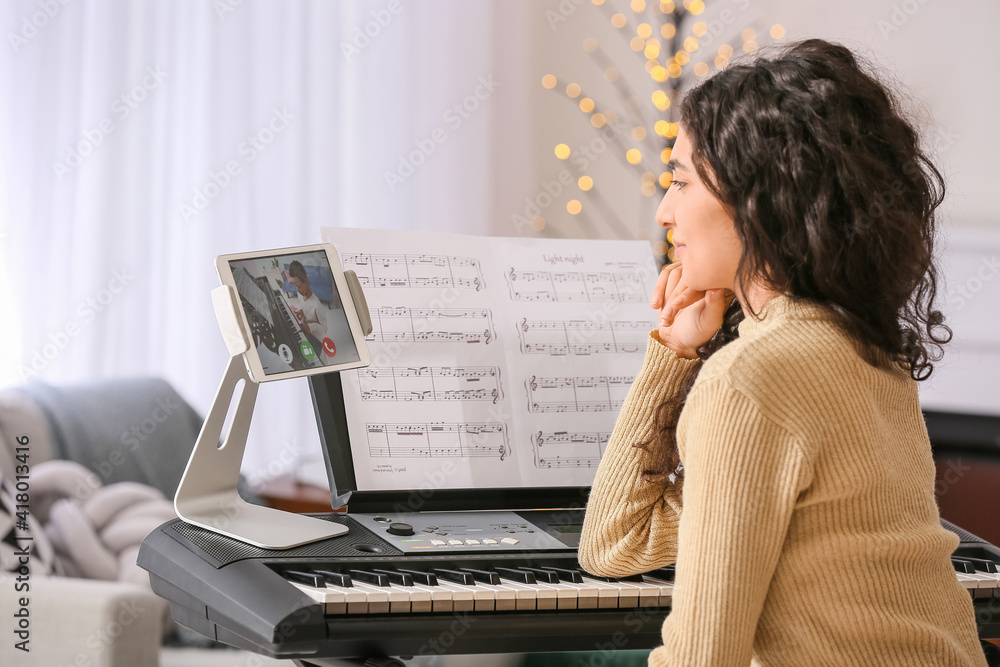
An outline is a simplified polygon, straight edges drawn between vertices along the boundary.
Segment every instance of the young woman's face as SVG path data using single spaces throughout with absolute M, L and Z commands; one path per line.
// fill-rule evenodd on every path
M 683 283 L 695 290 L 722 288 L 734 290 L 736 271 L 742 251 L 742 246 L 736 234 L 733 220 L 726 212 L 721 202 L 712 194 L 701 180 L 693 166 L 691 145 L 682 127 L 671 153 L 671 163 L 667 168 L 673 167 L 673 180 L 656 212 L 656 223 L 672 231 L 672 243 L 677 246 L 675 258 L 683 264 Z

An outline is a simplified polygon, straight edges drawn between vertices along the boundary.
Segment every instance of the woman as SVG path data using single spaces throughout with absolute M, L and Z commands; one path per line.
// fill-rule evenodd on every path
M 932 372 L 931 349 L 951 340 L 940 312 L 932 309 L 936 288 L 933 248 L 936 210 L 945 187 L 891 93 L 842 46 L 812 39 L 791 46 L 778 57 L 730 67 L 689 92 L 682 103 L 680 129 L 672 154 L 673 180 L 656 214 L 657 223 L 672 231 L 678 261 L 663 270 L 651 300 L 660 320 L 598 469 L 587 509 L 578 557 L 584 569 L 603 576 L 624 576 L 677 562 L 673 604 L 650 665 L 803 667 L 823 664 L 843 666 L 985 665 L 970 598 L 959 584 L 949 558 L 959 539 L 941 527 L 934 495 L 935 471 L 916 386 Z

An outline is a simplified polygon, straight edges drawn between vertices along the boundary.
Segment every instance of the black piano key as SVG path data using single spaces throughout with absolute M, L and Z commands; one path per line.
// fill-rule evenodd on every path
M 496 572 L 471 568 L 459 568 L 463 571 L 471 574 L 475 581 L 482 583 L 493 585 L 501 585 L 500 577 Z
M 374 573 L 382 574 L 388 577 L 391 583 L 403 586 L 413 586 L 413 578 L 410 574 L 401 571 L 380 569 L 373 569 Z
M 346 574 L 333 571 L 323 570 L 316 570 L 315 572 L 325 578 L 329 582 L 341 587 L 354 587 L 350 576 Z
M 434 572 L 438 578 L 448 581 L 465 585 L 475 585 L 475 580 L 473 575 L 467 572 L 462 572 L 448 569 L 434 568 Z
M 975 566 L 970 561 L 960 558 L 952 557 L 951 560 L 956 572 L 971 574 L 975 574 Z
M 535 577 L 536 581 L 540 581 L 544 583 L 551 583 L 555 584 L 559 583 L 559 579 L 558 574 L 548 569 L 526 566 L 517 567 L 517 569 L 530 573 Z
M 412 579 L 424 585 L 431 586 L 438 586 L 437 578 L 434 574 L 420 571 L 400 568 L 398 571 L 402 573 L 410 575 Z
M 992 561 L 975 557 L 966 556 L 962 556 L 961 559 L 969 562 L 974 566 L 975 570 L 988 573 L 997 573 L 998 571 L 997 565 Z
M 355 579 L 378 586 L 386 587 L 390 586 L 389 578 L 385 575 L 371 571 L 351 569 L 349 572 L 351 576 Z
M 568 569 L 553 567 L 545 567 L 544 570 L 553 573 L 558 576 L 558 581 L 553 583 L 565 582 L 566 583 L 583 583 L 582 573 L 577 570 Z
M 495 570 L 501 579 L 506 579 L 525 584 L 535 584 L 536 580 L 535 575 L 526 568 L 516 568 L 496 567 Z
M 323 577 L 315 573 L 292 570 L 284 570 L 283 575 L 286 579 L 311 586 L 317 588 L 325 588 L 325 583 Z
M 647 573 L 655 578 L 670 582 L 674 582 L 675 574 L 675 570 L 674 566 L 668 566 L 663 568 L 659 568 Z

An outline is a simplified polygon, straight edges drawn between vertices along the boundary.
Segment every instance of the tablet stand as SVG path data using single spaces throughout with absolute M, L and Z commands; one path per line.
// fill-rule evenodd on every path
M 211 291 L 216 314 L 231 357 L 211 408 L 205 420 L 175 495 L 174 506 L 177 516 L 186 522 L 262 548 L 286 549 L 343 534 L 348 530 L 347 526 L 312 517 L 247 503 L 237 492 L 237 484 L 259 384 L 249 374 L 243 355 L 251 348 L 251 339 L 244 330 L 237 314 L 238 296 L 232 287 L 223 285 Z M 365 299 L 356 275 L 353 271 L 344 272 L 366 336 L 372 329 Z M 222 445 L 218 445 L 226 417 L 241 381 L 242 385 L 229 431 Z

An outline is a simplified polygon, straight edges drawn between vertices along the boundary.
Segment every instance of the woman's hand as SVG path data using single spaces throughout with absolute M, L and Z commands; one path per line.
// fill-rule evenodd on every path
M 713 337 L 722 325 L 724 314 L 735 296 L 730 290 L 714 289 L 704 291 L 694 290 L 684 285 L 682 277 L 683 264 L 676 262 L 664 268 L 658 278 L 650 303 L 651 307 L 660 309 L 658 333 L 661 342 L 669 347 L 681 358 L 698 359 L 697 349 Z

